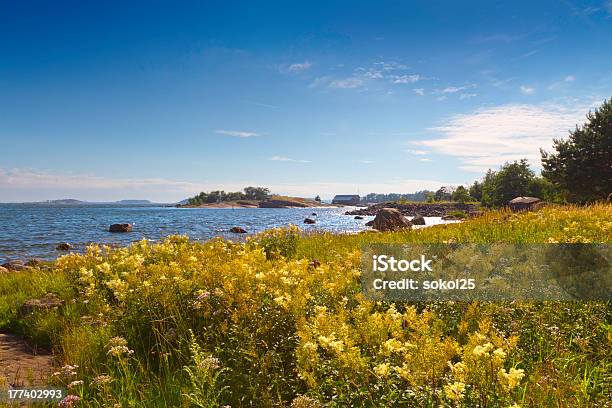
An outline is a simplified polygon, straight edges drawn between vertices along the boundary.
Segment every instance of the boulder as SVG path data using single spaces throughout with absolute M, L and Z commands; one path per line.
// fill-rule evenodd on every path
M 317 213 L 314 212 L 310 215 L 313 216 L 317 216 Z
M 421 215 L 416 215 L 410 222 L 414 225 L 426 225 L 424 217 Z
M 109 232 L 118 233 L 122 233 L 131 232 L 132 230 L 132 224 L 126 223 L 124 224 L 112 224 L 109 228 Z
M 359 220 L 360 220 L 364 219 L 364 217 L 359 215 L 356 215 L 354 218 L 354 219 Z
M 37 266 L 41 266 L 44 262 L 42 259 L 38 258 L 32 258 L 26 262 L 26 266 L 37 267 Z
M 367 222 L 366 221 L 365 226 L 369 226 L 369 227 L 373 226 L 374 222 L 374 220 L 371 220 Z
M 395 231 L 403 229 L 411 228 L 412 225 L 410 221 L 405 218 L 399 210 L 392 208 L 383 208 L 377 213 L 372 225 L 373 228 L 380 231 Z
M 230 230 L 231 233 L 238 233 L 243 234 L 241 233 L 246 233 L 248 232 L 244 229 L 240 227 L 232 227 Z
M 19 314 L 23 316 L 28 315 L 32 313 L 37 310 L 46 310 L 58 307 L 63 305 L 64 301 L 59 298 L 56 294 L 52 293 L 47 293 L 44 297 L 37 299 L 32 299 L 28 300 L 21 306 L 19 310 Z
M 307 218 L 303 220 L 304 224 L 315 224 L 315 220 L 314 220 L 310 218 Z
M 2 266 L 0 266 L 0 275 L 6 273 L 10 272 L 9 271 L 8 269 Z
M 56 246 L 56 250 L 61 251 L 67 251 L 71 249 L 72 247 L 72 245 L 68 243 L 61 243 Z
M 3 267 L 9 271 L 22 271 L 28 269 L 28 267 L 20 260 L 16 260 L 14 261 L 10 261 L 6 262 L 1 265 Z

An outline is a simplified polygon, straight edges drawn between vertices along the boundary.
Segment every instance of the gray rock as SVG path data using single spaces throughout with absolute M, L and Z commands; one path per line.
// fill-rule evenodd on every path
M 411 220 L 409 221 L 414 225 L 426 225 L 424 217 L 421 215 L 417 215 Z
M 411 222 L 404 217 L 399 210 L 392 208 L 382 208 L 376 215 L 375 219 L 373 220 L 372 227 L 379 231 L 397 231 L 403 229 L 410 229 L 412 225 Z
M 126 224 L 112 224 L 109 228 L 109 232 L 118 233 L 122 233 L 131 232 L 132 230 L 132 225 L 128 223 L 124 223 Z
M 47 293 L 44 297 L 37 299 L 32 299 L 28 300 L 21 306 L 19 310 L 19 314 L 23 316 L 28 315 L 38 310 L 46 310 L 62 306 L 65 303 L 56 294 L 52 293 Z
M 61 251 L 67 251 L 71 249 L 72 247 L 72 245 L 68 243 L 61 243 L 56 246 L 56 250 Z
M 240 227 L 232 227 L 230 230 L 231 233 L 238 233 L 243 234 L 241 233 L 246 233 L 248 232 L 244 229 Z
M 304 224 L 315 224 L 315 220 L 314 220 L 310 218 L 306 218 L 305 220 L 304 218 Z

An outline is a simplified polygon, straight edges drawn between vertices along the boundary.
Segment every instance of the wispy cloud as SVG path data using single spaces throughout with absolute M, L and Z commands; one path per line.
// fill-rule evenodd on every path
M 260 136 L 260 134 L 254 132 L 246 131 L 224 130 L 220 129 L 222 130 L 216 130 L 215 133 L 223 135 L 242 138 L 246 138 Z
M 584 122 L 585 114 L 592 105 L 587 103 L 574 103 L 563 105 L 554 104 L 536 105 L 525 105 L 511 104 L 479 109 L 472 113 L 452 116 L 448 121 L 429 130 L 439 133 L 439 137 L 411 143 L 415 145 L 428 147 L 442 154 L 458 157 L 462 164 L 460 168 L 468 171 L 483 172 L 490 168 L 495 168 L 507 161 L 527 158 L 532 164 L 539 166 L 540 159 L 539 148 L 550 149 L 554 138 L 564 137 L 577 123 Z
M 393 80 L 394 85 L 395 84 L 407 84 L 414 83 L 422 79 L 421 75 L 416 74 L 413 74 L 409 75 L 403 75 L 395 76 Z
M 477 96 L 477 94 L 475 93 L 462 93 L 459 98 L 462 100 L 472 98 Z
M 311 163 L 311 161 L 309 160 L 305 160 L 295 159 L 283 156 L 273 156 L 269 158 L 269 160 L 274 161 L 286 162 L 305 163 Z
M 521 93 L 522 93 L 525 95 L 532 95 L 535 91 L 535 89 L 536 88 L 525 85 L 521 85 L 519 89 L 520 89 Z
M 426 155 L 430 152 L 424 150 L 414 149 L 407 149 L 406 152 L 413 155 Z
M 576 80 L 574 79 L 576 79 L 574 75 L 569 75 L 564 78 L 564 82 L 572 82 Z
M 363 164 L 374 164 L 375 162 L 375 161 L 367 159 L 363 159 L 363 160 L 358 161 Z
M 330 88 L 349 89 L 357 88 L 363 85 L 365 83 L 362 79 L 354 77 L 349 78 L 333 80 L 329 85 Z
M 423 96 L 425 92 L 424 88 L 416 88 L 412 90 L 414 91 L 413 92 L 418 95 Z
M 458 93 L 456 92 L 464 91 L 470 89 L 475 88 L 478 86 L 475 84 L 467 84 L 469 85 L 459 86 L 449 86 L 440 90 L 436 90 L 436 93 L 449 94 Z
M 287 67 L 288 72 L 296 73 L 300 72 L 305 71 L 311 68 L 312 64 L 308 61 L 303 61 L 305 62 L 297 63 L 290 64 L 288 68 Z

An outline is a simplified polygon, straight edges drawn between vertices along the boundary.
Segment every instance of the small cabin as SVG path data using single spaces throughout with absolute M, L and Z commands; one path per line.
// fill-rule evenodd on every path
M 531 197 L 526 197 L 520 196 L 522 197 L 517 197 L 509 201 L 508 206 L 513 211 L 524 211 L 535 210 L 541 207 L 544 203 L 539 198 Z
M 358 205 L 360 202 L 360 196 L 358 195 L 337 195 L 332 199 L 332 204 L 349 205 Z

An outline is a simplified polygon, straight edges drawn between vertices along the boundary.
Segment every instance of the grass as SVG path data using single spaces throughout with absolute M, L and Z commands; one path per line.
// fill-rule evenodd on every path
M 234 407 L 259 406 L 297 407 L 340 406 L 606 406 L 612 387 L 612 306 L 605 302 L 481 302 L 393 303 L 367 301 L 359 292 L 360 246 L 375 243 L 494 243 L 610 242 L 612 231 L 612 205 L 599 204 L 587 207 L 549 206 L 537 212 L 515 213 L 494 210 L 466 222 L 403 232 L 338 235 L 322 233 L 304 235 L 295 227 L 268 231 L 240 244 L 215 239 L 204 243 L 190 242 L 186 237 L 171 237 L 159 244 L 140 242 L 119 250 L 94 245 L 83 255 L 67 255 L 57 260 L 51 270 L 0 275 L 0 329 L 18 333 L 54 350 L 62 368 L 49 381 L 69 387 L 70 392 L 81 397 L 80 406 L 193 406 L 216 407 L 228 404 Z M 58 309 L 21 317 L 16 311 L 25 300 L 49 292 L 57 293 L 67 304 Z

